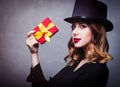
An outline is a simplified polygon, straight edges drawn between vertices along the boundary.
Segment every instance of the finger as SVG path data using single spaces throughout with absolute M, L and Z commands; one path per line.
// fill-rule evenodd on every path
M 40 47 L 39 46 L 38 42 L 37 44 L 36 42 L 33 46 L 36 48 Z
M 39 45 L 39 43 L 37 41 L 33 39 L 33 40 L 26 40 L 26 43 L 29 47 L 37 47 L 37 45 Z M 36 44 L 36 45 L 35 44 Z M 34 46 L 35 45 L 35 46 Z
M 32 35 L 33 35 L 34 32 L 35 34 L 35 30 L 31 30 L 33 31 L 28 32 L 27 37 L 28 38 Z
M 38 43 L 38 42 L 32 34 L 31 37 L 27 38 L 26 41 L 27 45 L 29 43 L 33 44 L 31 43 Z

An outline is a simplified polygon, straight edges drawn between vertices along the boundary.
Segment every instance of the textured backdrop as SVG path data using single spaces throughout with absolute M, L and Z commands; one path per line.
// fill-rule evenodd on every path
M 0 87 L 30 87 L 30 83 L 26 83 L 26 78 L 30 71 L 31 64 L 30 53 L 27 47 L 25 42 L 26 38 L 26 34 L 42 21 L 45 17 L 50 17 L 51 19 L 56 25 L 59 29 L 59 32 L 57 33 L 51 38 L 51 42 L 49 44 L 48 42 L 42 45 L 40 45 L 39 52 L 40 62 L 46 79 L 49 79 L 50 76 L 54 76 L 57 72 L 65 66 L 65 63 L 63 59 L 67 54 L 68 53 L 67 44 L 68 41 L 71 35 L 71 25 L 65 22 L 64 21 L 64 17 L 65 18 L 72 15 L 73 8 L 75 0 L 0 0 Z M 110 45 L 110 54 L 113 55 L 114 59 L 108 63 L 109 71 L 110 69 L 110 74 L 109 81 L 107 87 L 120 87 L 120 82 L 119 84 L 120 78 L 120 63 L 119 59 L 120 47 L 119 45 L 120 39 L 119 35 L 120 31 L 119 27 L 120 23 L 120 16 L 119 18 L 120 12 L 120 5 L 119 7 L 120 0 L 100 0 L 104 2 L 108 5 L 108 19 L 112 21 L 114 25 L 114 30 L 111 32 L 107 34 Z

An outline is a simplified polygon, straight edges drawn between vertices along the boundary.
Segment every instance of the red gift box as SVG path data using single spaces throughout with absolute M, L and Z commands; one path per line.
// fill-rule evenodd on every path
M 43 20 L 40 24 L 35 27 L 34 29 L 36 32 L 35 31 L 34 35 L 37 41 L 41 44 L 45 43 L 47 40 L 49 42 L 51 37 L 56 33 L 58 32 L 58 29 L 51 20 L 47 17 L 47 18 Z

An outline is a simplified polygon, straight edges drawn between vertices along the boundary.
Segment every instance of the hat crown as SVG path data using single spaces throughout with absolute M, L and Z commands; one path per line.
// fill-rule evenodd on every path
M 107 5 L 99 1 L 95 0 L 76 0 L 73 12 L 72 17 L 65 18 L 64 20 L 70 23 L 76 22 L 83 21 L 89 22 L 96 23 L 100 24 L 104 26 L 107 32 L 113 30 L 113 26 L 112 22 L 107 19 Z
M 83 18 L 89 18 L 102 19 L 106 19 L 107 17 L 107 5 L 106 5 L 103 3 L 96 0 L 76 0 L 75 5 L 72 16 L 74 17 L 79 16 Z

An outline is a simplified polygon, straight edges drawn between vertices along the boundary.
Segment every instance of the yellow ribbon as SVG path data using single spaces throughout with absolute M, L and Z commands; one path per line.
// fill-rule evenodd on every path
M 45 36 L 45 40 L 49 42 L 50 42 L 50 37 L 54 34 L 50 32 L 49 29 L 55 26 L 52 22 L 50 23 L 49 24 L 46 28 L 41 22 L 38 26 L 40 31 L 39 31 L 34 34 L 36 39 L 38 40 L 44 35 Z

